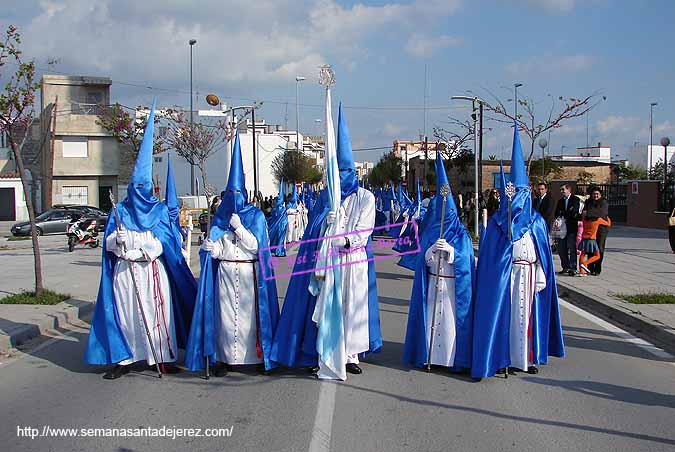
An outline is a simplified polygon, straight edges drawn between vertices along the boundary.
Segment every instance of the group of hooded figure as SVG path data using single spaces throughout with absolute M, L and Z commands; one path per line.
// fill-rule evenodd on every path
M 296 190 L 288 206 L 283 203 L 283 183 L 275 212 L 267 220 L 261 210 L 248 201 L 239 140 L 235 137 L 227 186 L 200 252 L 201 275 L 196 281 L 184 257 L 174 182 L 169 161 L 165 203 L 153 196 L 152 165 L 154 102 L 125 199 L 114 206 L 106 226 L 99 291 L 85 354 L 86 363 L 110 366 L 103 378 L 116 379 L 129 372 L 131 364 L 144 361 L 161 375 L 178 372 L 179 349 L 183 350 L 184 367 L 192 371 L 206 371 L 206 375 L 225 376 L 233 366 L 254 365 L 265 375 L 278 367 L 303 368 L 323 379 L 346 380 L 347 373 L 361 374 L 360 359 L 383 348 L 371 234 L 376 222 L 376 198 L 371 191 L 359 186 L 344 114 L 339 107 L 337 135 L 326 140 L 337 144 L 335 154 L 326 153 L 327 164 L 334 164 L 340 185 L 332 194 L 326 188 L 316 196 L 304 222 L 297 256 L 318 256 L 324 243 L 330 245 L 338 271 L 329 274 L 338 279 L 328 286 L 329 273 L 297 258 L 283 305 L 279 310 L 273 263 L 281 236 L 288 236 L 289 210 L 299 210 Z M 469 373 L 475 379 L 518 370 L 536 372 L 536 366 L 564 353 L 555 280 L 545 221 L 532 208 L 520 143 L 515 132 L 509 184 L 502 175 L 502 189 L 508 185 L 517 188 L 509 206 L 504 203 L 490 221 L 481 242 L 481 252 L 476 269 L 472 240 L 459 220 L 453 198 L 439 188 L 449 184 L 441 158 L 437 158 L 436 173 L 438 191 L 426 210 L 420 203 L 419 185 L 417 200 L 399 211 L 400 220 L 416 222 L 393 234 L 419 234 L 419 252 L 406 254 L 400 264 L 415 271 L 404 348 L 404 363 L 417 367 L 441 366 Z M 332 129 L 328 94 L 326 124 Z

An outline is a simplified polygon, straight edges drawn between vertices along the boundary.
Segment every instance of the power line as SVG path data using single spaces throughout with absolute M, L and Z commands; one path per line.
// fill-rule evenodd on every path
M 420 106 L 410 105 L 388 106 L 355 106 L 343 105 L 343 109 L 360 110 L 385 111 L 400 111 L 441 110 L 454 110 L 467 109 L 463 106 L 428 106 L 424 105 Z M 140 82 L 134 83 L 134 82 L 111 79 L 113 84 L 133 87 L 155 91 L 167 92 L 177 94 L 189 95 L 189 91 L 176 88 L 169 88 L 159 87 Z M 286 105 L 289 101 L 283 100 L 237 97 L 235 96 L 221 95 L 222 99 L 252 102 L 261 100 L 265 103 L 270 104 Z M 77 77 L 78 75 L 38 66 L 34 68 L 43 72 Z M 319 104 L 298 104 L 301 106 L 309 108 L 325 108 L 325 105 Z M 200 95 L 205 93 L 196 90 L 193 94 Z M 208 90 L 208 92 L 216 92 L 219 90 Z M 11 62 L 8 64 L 17 64 Z

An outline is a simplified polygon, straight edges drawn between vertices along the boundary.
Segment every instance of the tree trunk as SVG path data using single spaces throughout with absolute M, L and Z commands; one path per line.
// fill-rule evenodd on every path
M 206 171 L 205 166 L 206 168 L 205 162 L 198 164 L 201 173 L 202 185 L 204 193 L 207 197 L 208 200 L 208 198 L 210 193 L 207 185 L 207 180 Z
M 43 291 L 43 283 L 40 251 L 39 244 L 35 223 L 35 215 L 31 193 L 26 176 L 19 146 L 12 141 L 12 147 L 18 171 L 19 171 L 28 212 L 31 229 L 31 236 L 33 248 L 34 260 L 35 288 L 35 296 L 38 297 L 42 295 Z

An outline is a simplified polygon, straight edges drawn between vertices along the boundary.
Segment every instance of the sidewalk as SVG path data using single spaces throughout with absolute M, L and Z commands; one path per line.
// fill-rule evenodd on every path
M 675 304 L 650 305 L 629 303 L 616 297 L 619 294 L 634 294 L 652 292 L 663 292 L 675 294 L 675 256 L 670 249 L 667 230 L 660 230 L 616 226 L 611 228 L 607 240 L 601 276 L 573 277 L 556 275 L 560 297 L 626 328 L 672 353 L 675 352 Z M 555 254 L 556 271 L 560 270 L 559 258 Z

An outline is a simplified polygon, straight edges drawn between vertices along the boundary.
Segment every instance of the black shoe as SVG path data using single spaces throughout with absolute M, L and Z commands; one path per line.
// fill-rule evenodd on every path
M 113 380 L 119 378 L 124 375 L 130 372 L 129 365 L 121 365 L 117 364 L 111 369 L 106 372 L 103 377 L 104 379 Z
M 256 367 L 258 374 L 262 375 L 267 376 L 271 375 L 272 371 L 265 368 L 265 364 L 263 363 L 261 363 L 256 366 Z
M 521 370 L 514 367 L 509 367 L 508 370 L 508 374 L 511 375 L 516 375 L 516 373 L 521 371 Z
M 162 373 L 167 374 L 176 374 L 182 372 L 182 371 L 179 367 L 172 363 L 161 363 L 160 366 Z
M 527 373 L 530 374 L 535 375 L 533 374 L 538 374 L 538 368 L 535 366 L 529 366 L 527 370 Z
M 482 380 L 482 378 L 480 377 L 472 377 L 472 381 L 475 382 L 481 382 Z
M 346 370 L 348 373 L 355 374 L 362 374 L 362 370 L 357 364 L 353 363 L 349 363 L 347 364 L 346 365 Z
M 564 269 L 560 271 L 559 270 L 558 275 L 567 275 L 568 271 L 567 269 Z
M 310 375 L 315 375 L 317 374 L 319 370 L 319 366 L 311 366 L 307 368 L 306 369 L 307 373 L 312 374 Z
M 568 275 L 572 277 L 575 276 L 576 273 L 575 270 L 571 269 L 569 270 L 568 271 Z
M 506 373 L 506 368 L 501 368 L 496 371 L 497 376 L 498 375 L 502 375 Z
M 212 367 L 211 372 L 213 376 L 218 377 L 225 377 L 228 373 L 227 365 L 225 363 L 219 362 Z

